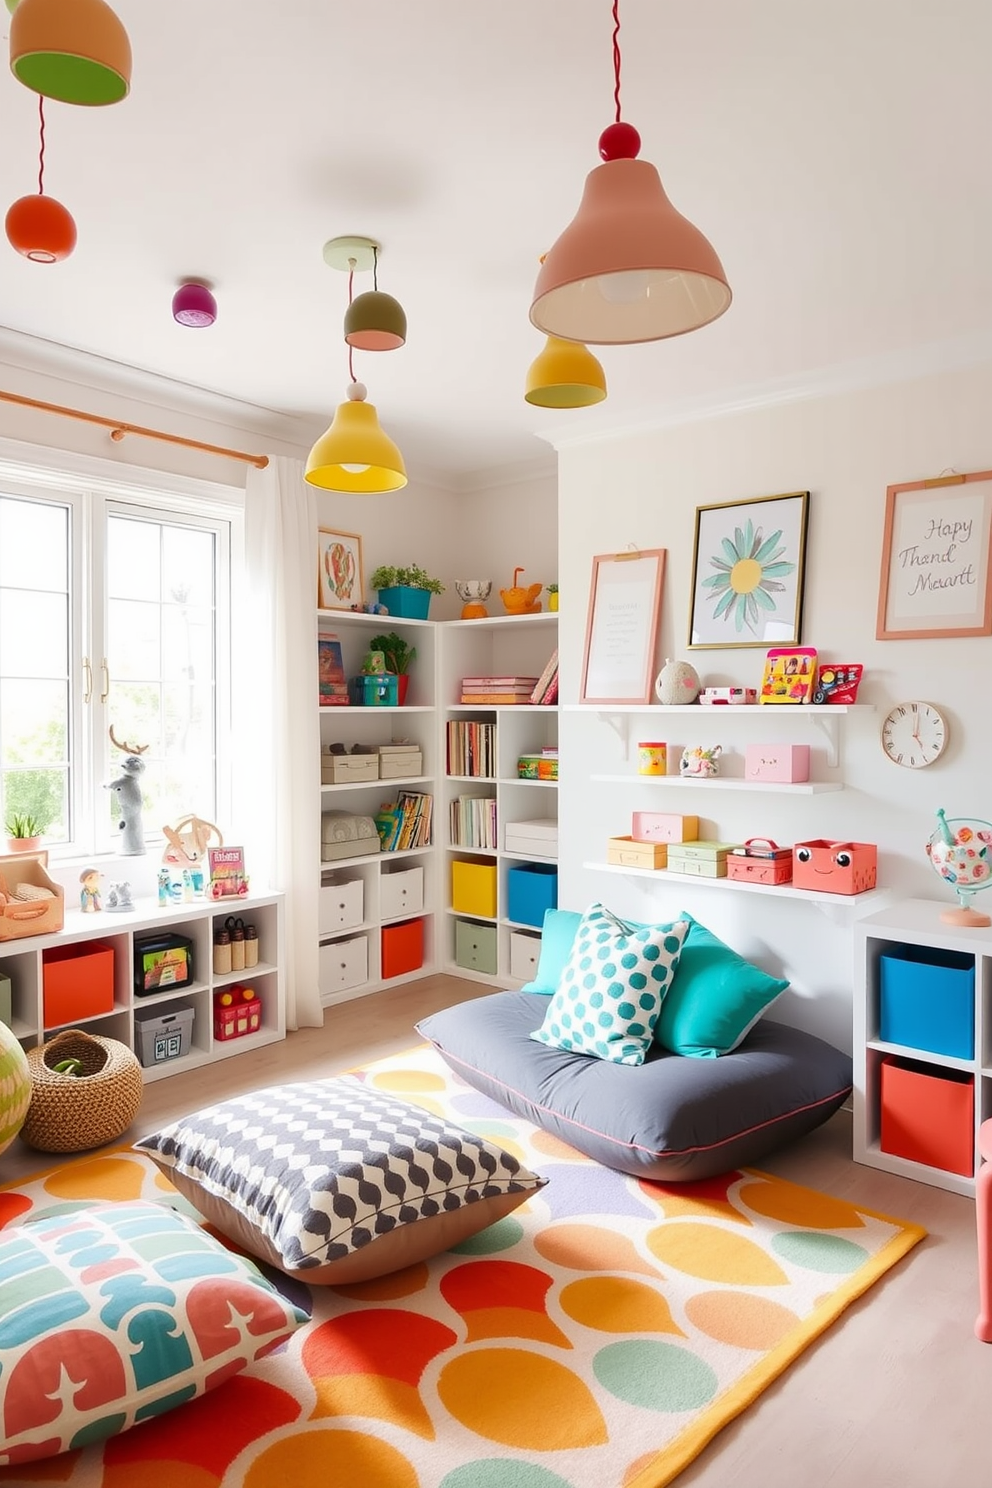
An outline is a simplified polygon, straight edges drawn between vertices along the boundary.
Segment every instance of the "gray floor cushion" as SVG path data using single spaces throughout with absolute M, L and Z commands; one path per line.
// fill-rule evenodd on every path
M 546 997 L 508 990 L 434 1013 L 419 1022 L 418 1031 L 469 1084 L 606 1166 L 658 1181 L 693 1181 L 759 1160 L 765 1153 L 812 1130 L 838 1109 L 853 1088 L 851 1058 L 814 1035 L 765 1019 L 757 1024 L 737 1050 L 712 1060 L 689 1059 L 654 1047 L 643 1065 L 630 1067 L 543 1045 L 529 1038 L 548 1010 Z

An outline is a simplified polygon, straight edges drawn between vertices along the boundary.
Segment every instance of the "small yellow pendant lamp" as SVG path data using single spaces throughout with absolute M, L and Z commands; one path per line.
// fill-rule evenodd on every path
M 68 104 L 94 106 L 113 104 L 128 96 L 132 64 L 130 41 L 124 26 L 105 0 L 20 0 L 13 10 L 9 31 L 10 67 L 17 79 L 37 93 Z
M 347 401 L 339 405 L 329 428 L 315 443 L 308 456 L 304 473 L 307 483 L 319 488 L 349 494 L 376 494 L 392 492 L 404 488 L 408 480 L 402 455 L 395 444 L 380 427 L 375 407 L 366 401 L 368 391 L 363 384 L 354 382 L 347 388 Z
M 604 400 L 608 394 L 603 366 L 583 344 L 549 336 L 544 349 L 533 362 L 528 371 L 524 396 L 528 403 L 542 407 L 562 409 L 590 406 Z

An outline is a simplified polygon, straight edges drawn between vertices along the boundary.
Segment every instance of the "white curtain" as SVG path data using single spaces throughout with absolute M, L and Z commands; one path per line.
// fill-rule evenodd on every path
M 323 1017 L 318 981 L 318 895 L 320 854 L 319 737 L 316 673 L 316 505 L 300 461 L 277 456 L 264 469 L 248 468 L 245 507 L 245 591 L 241 605 L 235 604 L 235 771 L 233 799 L 246 844 L 247 869 L 256 884 L 269 883 L 286 894 L 284 959 L 288 1028 L 322 1025 Z

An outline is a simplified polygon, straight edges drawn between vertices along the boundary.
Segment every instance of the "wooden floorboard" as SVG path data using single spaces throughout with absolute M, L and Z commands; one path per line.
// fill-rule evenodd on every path
M 992 1405 L 992 1346 L 978 1343 L 972 1330 L 978 1302 L 973 1200 L 853 1163 L 849 1113 L 841 1112 L 817 1131 L 766 1159 L 761 1166 L 793 1180 L 926 1227 L 929 1237 L 857 1302 L 693 1462 L 678 1479 L 679 1488 L 939 1488 L 962 1481 L 992 1483 L 986 1412 Z M 322 1028 L 299 1030 L 281 1043 L 150 1084 L 129 1139 L 152 1130 L 185 1111 L 245 1090 L 284 1080 L 326 1077 L 417 1044 L 414 1022 L 431 1011 L 493 991 L 489 986 L 444 976 L 433 976 L 328 1009 Z M 0 1158 L 0 1181 L 8 1183 L 54 1165 L 59 1159 L 32 1151 L 18 1140 Z M 622 1488 L 611 1484 L 590 1484 L 588 1488 Z

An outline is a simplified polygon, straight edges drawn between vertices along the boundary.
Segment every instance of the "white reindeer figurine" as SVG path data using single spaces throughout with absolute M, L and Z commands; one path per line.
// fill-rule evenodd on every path
M 118 828 L 122 833 L 120 854 L 130 856 L 143 855 L 146 851 L 143 832 L 142 815 L 142 792 L 140 778 L 145 768 L 145 763 L 140 757 L 149 746 L 134 746 L 116 739 L 112 725 L 108 734 L 115 747 L 125 752 L 126 757 L 121 767 L 122 774 L 106 787 L 117 792 L 121 814 Z

